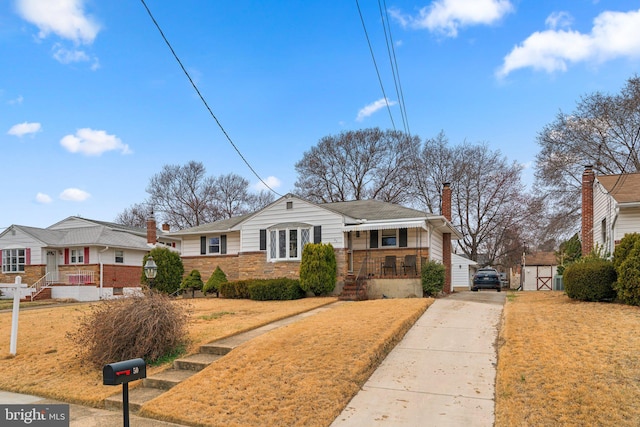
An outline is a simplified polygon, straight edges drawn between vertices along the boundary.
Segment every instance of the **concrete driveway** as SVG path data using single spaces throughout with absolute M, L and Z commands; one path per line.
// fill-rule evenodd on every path
M 388 426 L 493 426 L 494 420 L 496 363 L 497 357 L 496 341 L 506 293 L 486 290 L 477 292 L 459 292 L 437 300 L 420 318 L 388 356 L 334 422 L 333 427 L 382 425 Z

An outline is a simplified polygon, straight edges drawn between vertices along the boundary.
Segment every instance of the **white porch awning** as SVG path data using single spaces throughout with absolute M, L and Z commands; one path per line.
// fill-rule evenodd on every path
M 348 225 L 344 226 L 343 231 L 360 231 L 377 230 L 388 229 L 411 228 L 421 228 L 427 230 L 426 224 L 426 220 L 412 220 L 408 221 L 380 222 L 369 222 L 360 224 L 352 225 Z

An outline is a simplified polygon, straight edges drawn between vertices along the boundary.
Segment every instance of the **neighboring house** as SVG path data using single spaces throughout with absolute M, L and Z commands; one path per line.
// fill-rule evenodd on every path
M 344 283 L 367 287 L 369 298 L 387 297 L 422 296 L 420 269 L 423 261 L 431 259 L 446 263 L 445 247 L 451 248 L 450 239 L 462 238 L 445 217 L 375 200 L 365 200 L 319 204 L 311 203 L 290 193 L 257 212 L 171 233 L 170 236 L 182 238 L 182 257 L 186 273 L 198 268 L 205 282 L 219 265 L 229 280 L 237 280 L 259 278 L 298 277 L 303 246 L 308 243 L 330 243 L 336 252 L 338 285 L 335 293 L 341 293 Z
M 478 263 L 468 258 L 464 255 L 452 254 L 452 286 L 454 290 L 469 290 L 473 279 L 473 276 L 478 268 Z
M 523 258 L 524 262 L 523 271 L 524 271 L 523 284 L 523 290 L 554 290 L 554 278 L 557 272 L 557 264 L 555 252 L 538 252 L 536 253 L 528 254 Z
M 46 228 L 12 225 L 0 234 L 0 283 L 13 283 L 18 275 L 22 277 L 22 283 L 29 285 L 28 296 L 41 292 L 43 296 L 54 298 L 70 298 L 82 301 L 91 301 L 129 293 L 140 289 L 143 257 L 157 244 L 179 249 L 180 240 L 167 236 L 168 226 L 164 225 L 162 230 L 157 230 L 155 220 L 151 218 L 144 229 L 72 216 Z
M 615 247 L 627 233 L 640 232 L 640 173 L 636 173 L 613 175 L 595 175 L 592 169 L 589 165 L 583 173 L 582 184 L 582 247 L 583 255 L 589 254 L 591 250 L 597 247 L 601 249 L 603 253 L 612 255 Z

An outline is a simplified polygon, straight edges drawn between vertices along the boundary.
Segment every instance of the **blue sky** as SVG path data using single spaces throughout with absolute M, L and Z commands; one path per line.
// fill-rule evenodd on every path
M 145 199 L 148 180 L 166 164 L 184 164 L 191 160 L 203 161 L 210 175 L 238 173 L 258 188 L 259 181 L 246 167 L 199 99 L 139 0 L 11 0 L 0 2 L 0 133 L 2 192 L 0 230 L 12 224 L 46 227 L 73 214 L 111 222 L 120 211 Z M 511 160 L 525 165 L 524 181 L 532 183 L 537 133 L 561 111 L 572 112 L 580 96 L 597 91 L 616 93 L 640 67 L 640 1 L 592 0 L 385 0 L 382 4 L 388 14 L 410 131 L 424 140 L 444 131 L 452 144 L 485 142 Z M 358 11 L 359 3 L 396 128 L 403 129 L 377 0 L 338 1 L 146 0 L 146 3 L 222 126 L 258 174 L 282 195 L 292 190 L 296 177 L 294 164 L 324 136 L 367 127 L 392 128 Z

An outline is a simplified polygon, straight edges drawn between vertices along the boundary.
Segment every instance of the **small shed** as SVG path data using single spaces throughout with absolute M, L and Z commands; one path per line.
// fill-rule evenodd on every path
M 524 257 L 524 262 L 523 269 L 524 273 L 523 290 L 527 291 L 532 290 L 553 290 L 553 279 L 557 273 L 557 264 L 555 252 L 536 252 L 538 253 L 528 254 Z
M 472 281 L 473 276 L 478 268 L 478 264 L 474 261 L 461 255 L 456 254 L 452 254 L 451 262 L 452 272 L 451 276 L 452 278 L 452 286 L 454 290 L 468 290 Z

